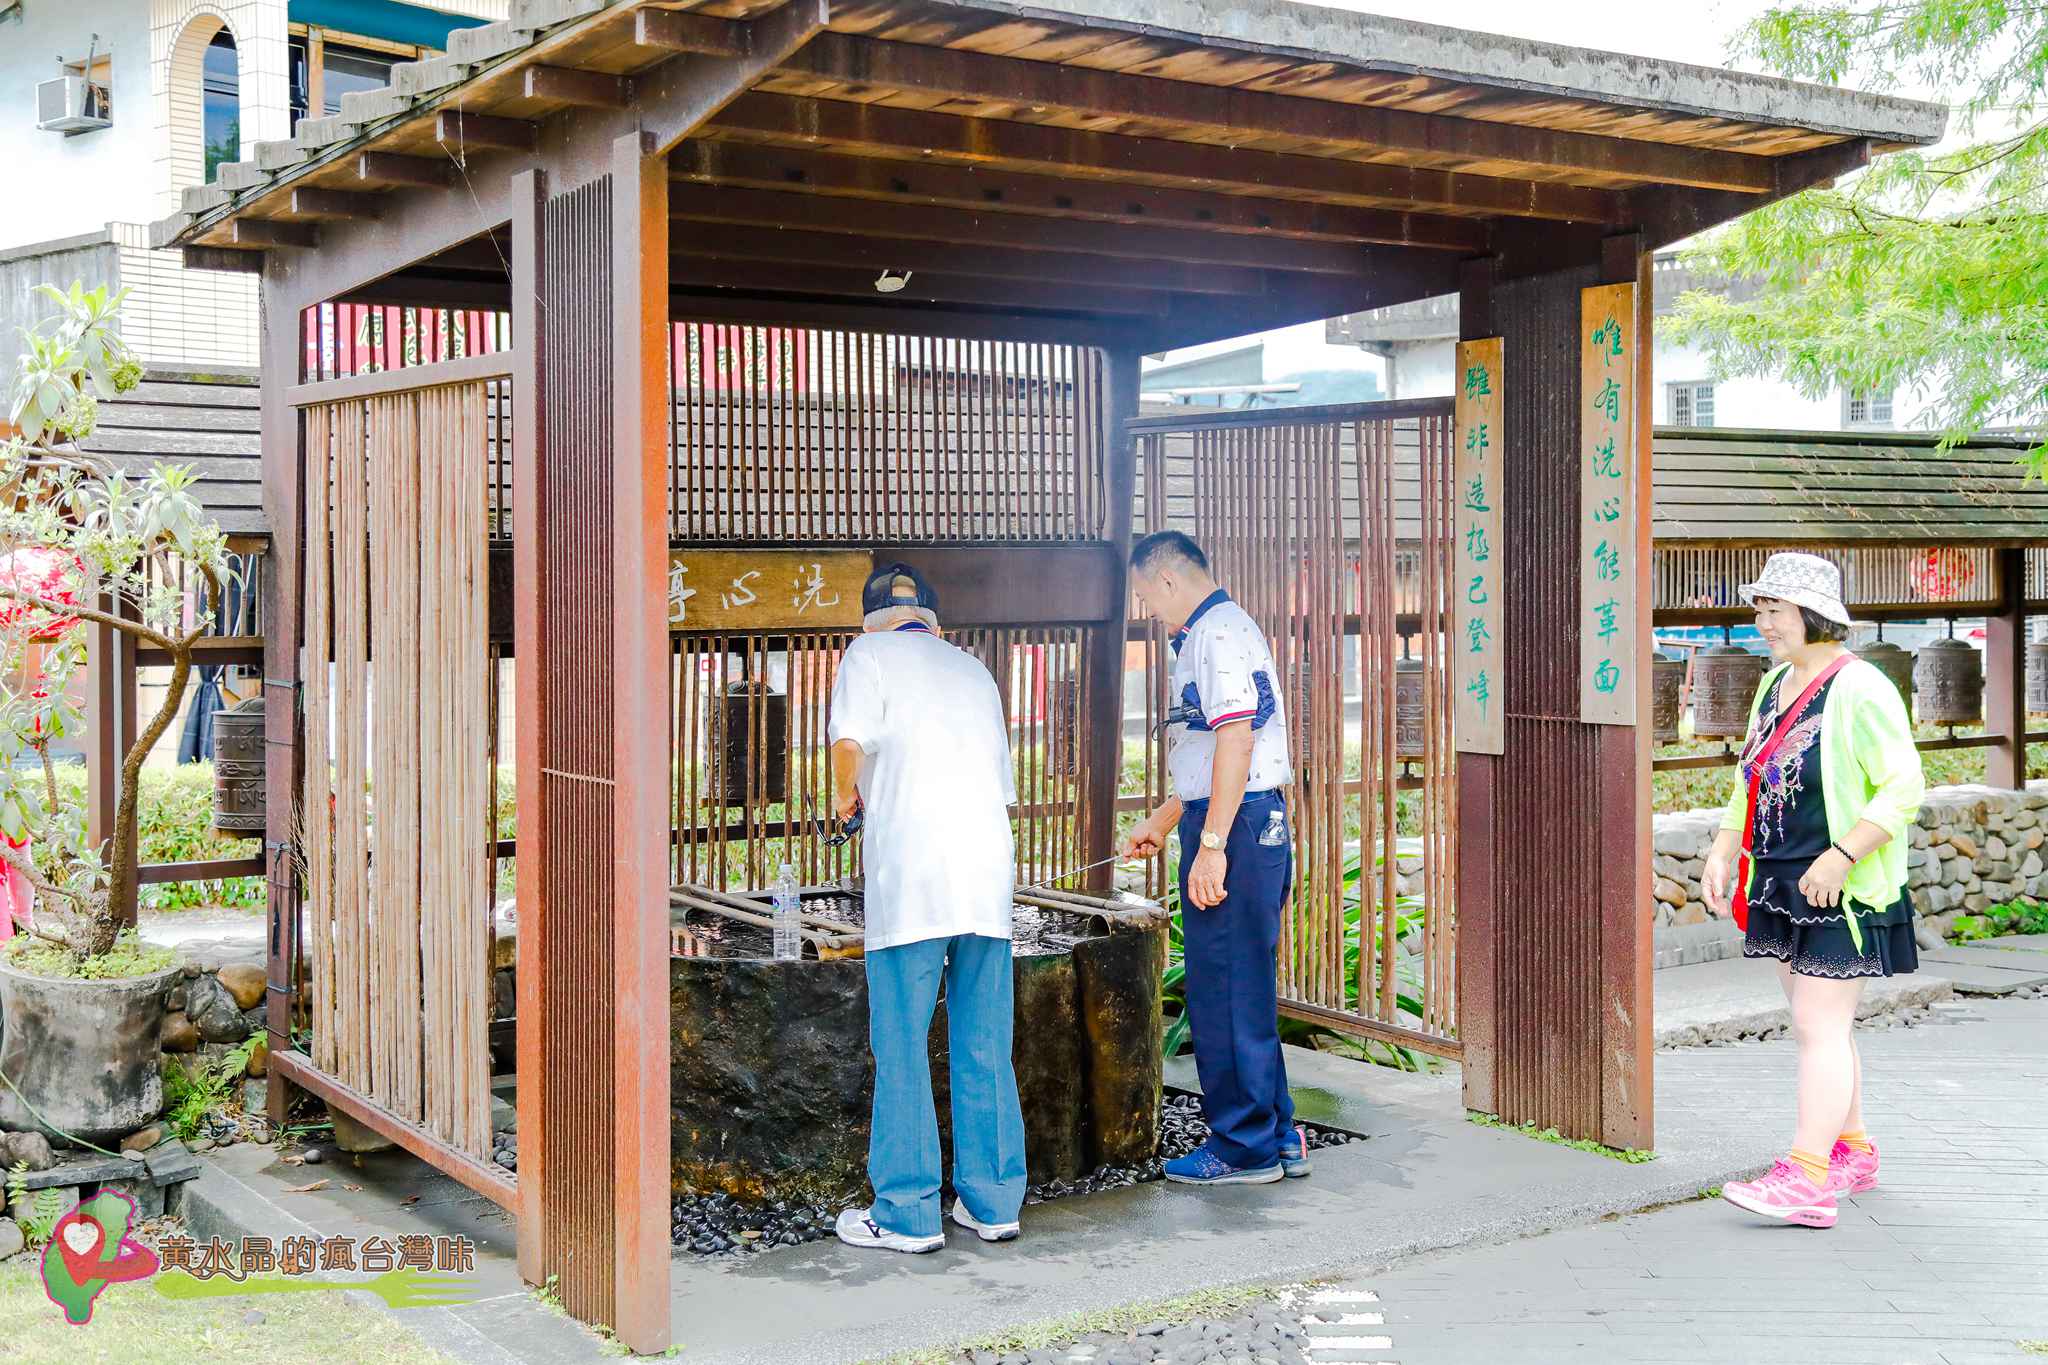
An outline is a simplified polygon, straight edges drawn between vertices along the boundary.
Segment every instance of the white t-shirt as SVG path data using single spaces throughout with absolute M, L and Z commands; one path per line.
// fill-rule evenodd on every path
M 830 705 L 828 737 L 856 742 L 864 752 L 858 784 L 864 806 L 865 943 L 869 951 L 955 935 L 1012 936 L 1014 847 L 1008 807 L 1017 799 L 1003 703 L 990 672 L 973 656 L 922 629 L 861 635 L 842 656 Z
M 1254 618 L 1219 589 L 1196 609 L 1178 641 L 1172 669 L 1170 706 L 1189 708 L 1189 718 L 1170 727 L 1168 767 L 1175 794 L 1184 801 L 1206 800 L 1211 793 L 1216 746 L 1215 727 L 1247 720 L 1253 725 L 1254 737 L 1246 794 L 1284 787 L 1292 781 L 1285 708 L 1269 643 Z

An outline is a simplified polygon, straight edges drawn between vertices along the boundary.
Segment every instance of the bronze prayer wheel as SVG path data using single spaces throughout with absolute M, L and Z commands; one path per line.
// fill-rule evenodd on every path
M 786 800 L 788 783 L 788 697 L 760 681 L 731 683 L 713 699 L 710 745 L 711 770 L 707 785 L 710 801 L 727 807 L 758 806 Z M 756 742 L 766 749 L 756 762 Z
M 1860 658 L 1878 668 L 1892 683 L 1907 706 L 1910 718 L 1912 710 L 1914 687 L 1914 658 L 1910 652 L 1890 642 L 1879 640 L 1852 652 Z
M 1742 738 L 1747 732 L 1756 692 L 1766 670 L 1766 658 L 1729 643 L 1698 651 L 1693 662 L 1694 735 L 1702 737 Z
M 2029 714 L 2048 714 L 2048 640 L 2031 642 L 2026 649 L 2026 704 Z
M 1682 703 L 1686 666 L 1682 659 L 1658 650 L 1652 655 L 1653 707 L 1653 743 L 1663 744 L 1677 741 L 1681 736 Z
M 264 699 L 259 695 L 214 715 L 215 792 L 213 825 L 219 830 L 261 832 L 266 828 Z
M 1395 705 L 1396 755 L 1402 760 L 1419 760 L 1425 757 L 1426 741 L 1424 686 L 1425 668 L 1421 661 L 1404 657 L 1395 663 Z
M 1969 643 L 1952 637 L 1934 640 L 1919 650 L 1914 672 L 1915 692 L 1914 710 L 1918 720 L 1928 724 L 1959 725 L 1978 723 L 1983 717 L 1984 676 L 1982 655 Z

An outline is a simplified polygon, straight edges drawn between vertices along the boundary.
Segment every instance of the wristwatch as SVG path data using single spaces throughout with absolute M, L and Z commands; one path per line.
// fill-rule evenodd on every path
M 1225 848 L 1225 839 L 1212 831 L 1205 830 L 1200 833 L 1200 845 L 1206 849 L 1220 851 Z

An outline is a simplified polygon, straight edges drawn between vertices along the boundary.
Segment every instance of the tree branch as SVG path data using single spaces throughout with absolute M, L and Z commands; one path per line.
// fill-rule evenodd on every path
M 105 626 L 138 636 L 154 646 L 170 652 L 177 647 L 174 639 L 158 632 L 140 622 L 108 613 L 87 606 L 56 602 L 0 584 L 0 597 L 19 601 L 58 616 L 73 617 Z

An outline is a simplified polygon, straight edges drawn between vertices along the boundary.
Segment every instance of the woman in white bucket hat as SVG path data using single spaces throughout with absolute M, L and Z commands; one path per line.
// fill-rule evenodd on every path
M 1863 1124 L 1861 1069 L 1852 1031 L 1863 980 L 1917 969 L 1912 902 L 1905 891 L 1907 835 L 1922 799 L 1925 783 L 1903 701 L 1884 673 L 1846 651 L 1849 621 L 1836 565 L 1810 553 L 1776 553 L 1757 581 L 1739 588 L 1776 663 L 1759 687 L 1735 785 L 1702 879 L 1708 902 L 1745 928 L 1745 956 L 1774 958 L 1790 1005 L 1799 1054 L 1797 1123 L 1791 1149 L 1763 1179 L 1725 1185 L 1724 1197 L 1743 1209 L 1781 1221 L 1824 1228 L 1836 1223 L 1837 1196 L 1875 1188 L 1879 1160 Z

